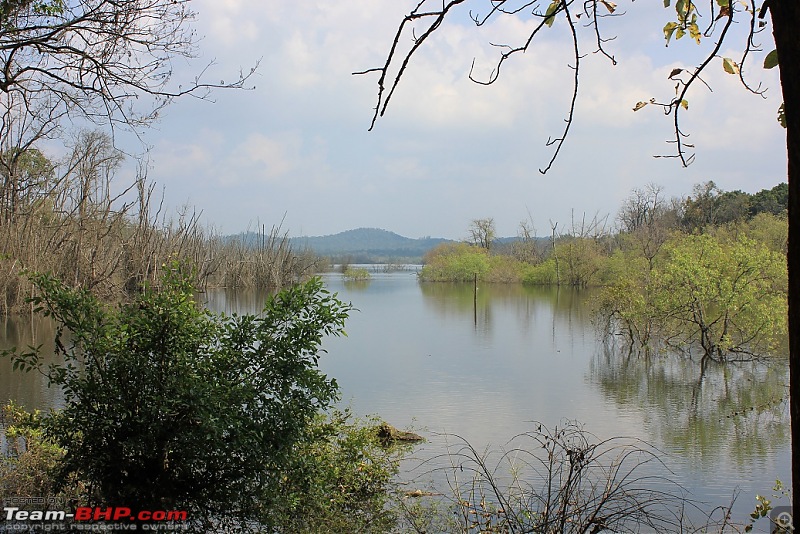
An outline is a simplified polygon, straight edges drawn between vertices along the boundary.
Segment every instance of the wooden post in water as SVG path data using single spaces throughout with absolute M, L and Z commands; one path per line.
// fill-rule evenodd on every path
M 475 273 L 474 276 L 474 282 L 473 301 L 474 323 L 474 324 L 477 328 L 477 273 Z

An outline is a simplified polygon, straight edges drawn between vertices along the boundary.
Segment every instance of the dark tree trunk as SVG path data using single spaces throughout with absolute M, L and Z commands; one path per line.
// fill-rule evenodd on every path
M 788 187 L 789 191 L 788 210 L 789 229 L 788 234 L 788 292 L 789 310 L 788 314 L 790 363 L 790 401 L 792 468 L 792 501 L 796 526 L 800 525 L 800 270 L 798 264 L 800 257 L 800 0 L 768 0 L 779 61 L 780 76 L 785 109 L 788 159 Z

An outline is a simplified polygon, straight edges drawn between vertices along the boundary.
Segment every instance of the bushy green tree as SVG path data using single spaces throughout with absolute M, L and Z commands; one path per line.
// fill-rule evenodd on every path
M 424 258 L 425 265 L 420 274 L 421 278 L 428 281 L 450 281 L 455 282 L 472 281 L 476 275 L 481 281 L 489 271 L 490 263 L 487 249 L 462 243 L 443 244 L 430 251 Z
M 255 521 L 269 526 L 270 511 L 284 506 L 281 488 L 296 460 L 297 446 L 307 441 L 310 423 L 338 397 L 336 383 L 317 368 L 323 336 L 341 334 L 350 308 L 325 290 L 318 278 L 287 289 L 268 299 L 261 315 L 217 315 L 198 307 L 186 268 L 175 264 L 166 273 L 159 288 L 149 288 L 134 301 L 115 310 L 106 309 L 86 291 L 69 289 L 48 275 L 35 275 L 31 278 L 41 294 L 33 299 L 38 311 L 58 322 L 56 347 L 64 362 L 44 368 L 36 352 L 15 355 L 15 367 L 41 369 L 65 394 L 65 407 L 48 421 L 47 433 L 66 452 L 61 465 L 61 479 L 75 475 L 91 487 L 88 503 L 126 506 L 132 509 L 185 509 L 200 528 L 227 528 Z
M 760 355 L 772 350 L 786 330 L 786 266 L 784 256 L 741 234 L 732 239 L 725 239 L 704 234 L 678 236 L 664 246 L 665 260 L 640 279 L 624 278 L 605 290 L 600 308 L 631 336 L 631 340 L 647 348 L 654 336 L 674 346 L 691 346 L 694 342 L 700 346 L 705 357 L 721 360 L 728 359 L 732 355 Z
M 774 215 L 780 215 L 786 213 L 788 206 L 788 184 L 784 182 L 770 189 L 764 189 L 753 195 L 751 199 L 750 208 L 750 215 L 755 216 L 761 213 L 770 213 Z

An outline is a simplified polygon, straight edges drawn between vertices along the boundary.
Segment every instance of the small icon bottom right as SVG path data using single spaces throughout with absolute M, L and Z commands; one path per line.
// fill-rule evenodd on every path
M 794 532 L 792 510 L 791 506 L 780 506 L 773 508 L 770 513 L 770 518 L 774 526 L 774 530 L 771 532 L 778 533 L 787 533 Z

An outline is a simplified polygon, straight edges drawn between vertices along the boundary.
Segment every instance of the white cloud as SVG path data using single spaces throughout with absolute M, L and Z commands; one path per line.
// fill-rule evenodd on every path
M 258 20 L 253 17 L 253 5 L 245 0 L 215 0 L 211 1 L 201 1 L 198 8 L 203 26 L 208 28 L 208 38 L 204 44 L 213 41 L 215 45 L 220 44 L 229 48 L 240 46 L 256 41 L 260 34 Z
M 300 157 L 300 142 L 295 134 L 284 133 L 276 136 L 268 137 L 259 133 L 252 133 L 238 147 L 233 150 L 228 161 L 229 167 L 232 171 L 219 178 L 223 184 L 259 181 L 271 181 L 284 177 L 292 171 Z
M 685 171 L 673 160 L 654 160 L 651 155 L 671 152 L 672 123 L 655 107 L 633 112 L 636 101 L 672 96 L 672 83 L 667 78 L 672 66 L 690 66 L 700 51 L 691 42 L 665 48 L 660 28 L 668 14 L 658 5 L 630 4 L 627 16 L 609 21 L 619 38 L 607 45 L 620 62 L 616 67 L 592 51 L 591 33 L 586 36 L 576 121 L 554 170 L 543 178 L 537 171 L 552 154 L 545 141 L 560 134 L 569 104 L 572 56 L 568 36 L 558 25 L 543 33 L 527 52 L 516 55 L 505 64 L 498 82 L 486 88 L 467 79 L 474 58 L 476 77 L 487 78 L 501 51 L 488 43 L 520 43 L 531 27 L 521 19 L 505 16 L 477 30 L 463 13 L 437 31 L 414 58 L 386 114 L 371 134 L 366 132 L 375 102 L 377 73 L 352 77 L 351 72 L 382 65 L 402 16 L 417 3 L 393 0 L 353 0 L 349 2 L 201 0 L 196 4 L 203 57 L 216 57 L 221 79 L 263 57 L 254 92 L 219 91 L 214 105 L 183 100 L 168 110 L 154 144 L 154 178 L 164 177 L 171 198 L 191 197 L 209 220 L 234 232 L 256 218 L 287 217 L 308 233 L 330 233 L 352 226 L 380 226 L 409 235 L 441 235 L 460 237 L 471 217 L 495 216 L 501 233 L 512 233 L 530 206 L 540 230 L 548 230 L 548 219 L 565 221 L 571 210 L 614 213 L 628 191 L 652 181 L 666 185 L 670 194 L 688 193 L 691 184 L 712 178 L 724 186 L 752 181 L 755 189 L 785 173 L 785 155 L 774 117 L 779 98 L 764 102 L 743 90 L 737 81 L 712 64 L 712 94 L 699 86 L 690 96 L 690 110 L 683 119 L 697 146 L 698 162 Z

